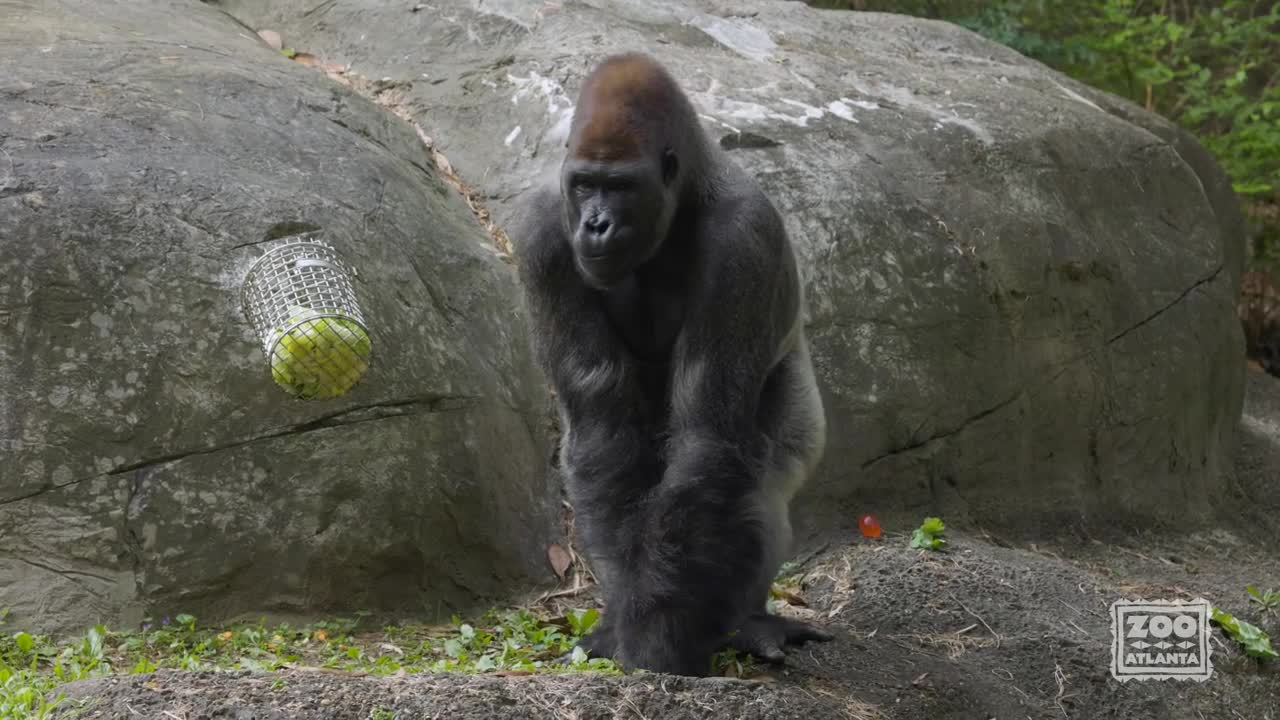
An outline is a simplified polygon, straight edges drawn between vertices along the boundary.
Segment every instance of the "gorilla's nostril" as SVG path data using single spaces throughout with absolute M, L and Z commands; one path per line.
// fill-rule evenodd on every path
M 596 234 L 601 235 L 607 232 L 610 226 L 610 222 L 608 218 L 599 216 L 595 216 L 587 219 L 585 223 L 587 229 Z

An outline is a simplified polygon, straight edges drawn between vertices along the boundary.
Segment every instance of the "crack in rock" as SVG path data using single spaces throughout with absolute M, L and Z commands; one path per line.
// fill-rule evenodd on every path
M 862 468 L 866 469 L 879 462 L 889 457 L 913 451 L 932 443 L 954 435 L 962 431 L 971 425 L 1003 409 L 1022 397 L 1023 391 L 1019 390 L 1010 397 L 991 407 L 981 411 L 963 420 L 955 428 L 937 433 L 927 438 L 890 451 L 869 459 L 862 464 Z
M 939 440 L 955 435 L 975 423 L 1005 408 L 1025 393 L 1026 389 L 1020 389 L 1011 397 L 962 421 L 954 428 L 874 457 L 862 463 L 861 468 L 866 469 L 889 457 L 914 451 Z M 1225 266 L 1220 264 L 1207 276 L 1198 280 L 1184 290 L 1174 299 L 1152 312 L 1136 323 L 1111 336 L 1101 347 L 1106 348 L 1138 329 L 1152 322 L 1187 298 L 1193 291 L 1215 280 L 1221 273 Z M 1058 371 L 1047 381 L 1039 384 L 1038 387 L 1045 387 L 1051 384 L 1071 366 L 1096 352 L 1099 347 L 1084 352 L 1063 363 Z
M 75 584 L 82 584 L 80 579 L 87 578 L 111 585 L 117 582 L 113 578 L 85 571 L 63 569 L 24 557 L 5 553 L 2 557 L 8 557 L 16 561 L 31 567 L 63 577 Z
M 1217 278 L 1226 266 L 1220 264 L 1211 274 L 1197 281 L 1181 293 L 1173 300 L 1156 310 L 1137 323 L 1114 335 L 1107 341 L 1107 345 L 1112 344 L 1138 329 L 1148 324 L 1169 310 L 1190 295 L 1193 291 Z
M 182 450 L 161 456 L 141 460 L 115 468 L 109 471 L 75 479 L 59 484 L 50 485 L 24 495 L 0 500 L 0 507 L 31 499 L 47 493 L 79 484 L 97 478 L 115 476 L 154 466 L 173 462 L 194 456 L 216 453 L 263 441 L 320 430 L 424 413 L 442 412 L 473 407 L 479 398 L 471 395 L 432 395 L 405 400 L 364 405 L 337 411 L 310 421 L 260 435 L 201 448 Z

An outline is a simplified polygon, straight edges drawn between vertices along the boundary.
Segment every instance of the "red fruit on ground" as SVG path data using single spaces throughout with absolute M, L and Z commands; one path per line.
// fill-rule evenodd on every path
M 862 535 L 869 538 L 878 538 L 881 534 L 881 527 L 879 521 L 871 515 L 864 515 L 859 521 L 859 528 Z

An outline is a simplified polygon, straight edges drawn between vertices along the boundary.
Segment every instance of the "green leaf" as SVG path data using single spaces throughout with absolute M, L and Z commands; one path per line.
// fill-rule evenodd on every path
M 581 636 L 586 634 L 595 625 L 599 617 L 598 609 L 593 608 L 585 610 L 575 610 L 567 614 L 566 619 L 570 626 L 572 633 L 576 636 Z
M 585 650 L 580 646 L 575 646 L 571 658 L 571 664 L 575 666 L 579 666 L 587 662 L 589 658 Z
M 1280 656 L 1271 645 L 1269 637 L 1265 631 L 1247 622 L 1234 617 L 1216 608 L 1211 608 L 1211 621 L 1223 628 L 1231 638 L 1241 645 L 1247 655 L 1263 659 L 1276 658 Z
M 31 635 L 25 632 L 20 632 L 14 635 L 14 640 L 19 650 L 25 653 L 30 652 L 34 646 L 34 640 Z
M 910 548 L 934 550 L 943 550 L 948 542 L 939 536 L 945 531 L 945 525 L 939 517 L 927 517 L 919 528 L 913 531 L 910 544 Z
M 103 650 L 106 633 L 106 627 L 100 624 L 90 629 L 88 633 L 86 646 L 88 658 L 96 659 L 101 659 L 103 656 Z

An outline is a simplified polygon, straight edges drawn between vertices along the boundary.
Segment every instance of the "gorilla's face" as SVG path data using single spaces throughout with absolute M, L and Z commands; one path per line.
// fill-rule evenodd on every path
M 668 151 L 650 160 L 618 161 L 605 162 L 573 158 L 566 159 L 562 174 L 562 191 L 578 271 L 589 285 L 598 289 L 608 289 L 623 281 L 640 265 L 655 255 L 666 238 L 677 201 L 672 190 L 677 169 L 675 154 Z

